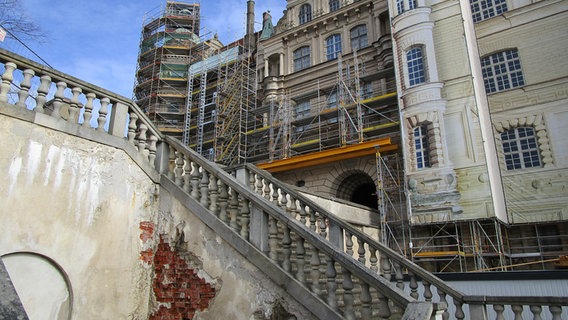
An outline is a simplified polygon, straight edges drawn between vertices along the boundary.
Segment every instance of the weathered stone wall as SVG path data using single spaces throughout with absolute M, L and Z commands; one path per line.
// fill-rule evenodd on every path
M 5 179 L 0 188 L 0 211 L 2 215 L 0 226 L 0 252 L 28 314 L 50 315 L 54 319 L 145 319 L 147 315 L 151 270 L 140 263 L 139 221 L 149 219 L 156 210 L 153 193 L 154 184 L 137 164 L 122 150 L 6 116 L 0 115 L 0 135 L 3 145 L 0 155 L 0 171 Z M 30 281 L 41 270 L 51 270 L 50 273 L 43 272 L 42 282 Z M 45 300 L 40 297 L 55 295 L 55 287 L 63 296 L 59 299 Z

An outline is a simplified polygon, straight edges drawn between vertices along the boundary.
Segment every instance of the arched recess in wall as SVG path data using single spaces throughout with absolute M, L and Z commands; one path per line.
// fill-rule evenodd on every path
M 63 270 L 56 262 L 49 258 L 39 254 L 28 252 L 17 252 L 4 255 L 1 258 L 10 276 L 12 282 L 24 307 L 29 319 L 43 319 L 70 320 L 72 312 L 72 292 L 69 280 Z
M 336 197 L 345 200 L 376 209 L 378 209 L 378 200 L 376 192 L 376 185 L 372 178 L 365 172 L 358 170 L 351 170 L 353 171 L 346 172 L 338 177 L 337 182 L 337 186 Z

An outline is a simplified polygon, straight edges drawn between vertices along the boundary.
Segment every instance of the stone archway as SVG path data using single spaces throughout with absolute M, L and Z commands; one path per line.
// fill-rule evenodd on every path
M 345 200 L 375 209 L 378 209 L 378 200 L 376 192 L 376 186 L 374 181 L 369 175 L 362 171 L 352 171 L 340 176 L 337 190 L 336 197 Z

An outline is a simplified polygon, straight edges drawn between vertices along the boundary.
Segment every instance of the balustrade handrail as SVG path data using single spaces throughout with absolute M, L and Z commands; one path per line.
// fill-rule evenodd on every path
M 383 289 L 382 293 L 387 296 L 399 305 L 405 307 L 414 300 L 401 290 L 394 286 L 385 279 L 372 272 L 362 264 L 329 243 L 323 240 L 316 234 L 312 232 L 298 221 L 292 218 L 271 202 L 259 196 L 238 181 L 221 167 L 213 164 L 193 150 L 184 145 L 179 140 L 166 136 L 165 141 L 177 151 L 188 157 L 204 169 L 219 178 L 231 188 L 257 206 L 265 212 L 281 221 L 285 221 L 285 225 L 289 227 L 300 236 L 326 254 L 334 258 L 336 262 L 374 287 Z
M 145 124 L 150 132 L 160 140 L 163 138 L 163 135 L 151 121 L 146 117 L 144 113 L 131 99 L 77 78 L 51 68 L 4 49 L 0 48 L 0 63 L 6 63 L 11 62 L 17 65 L 21 70 L 28 69 L 33 70 L 36 77 L 49 76 L 54 84 L 61 81 L 66 83 L 68 88 L 79 87 L 85 94 L 89 92 L 96 94 L 98 96 L 109 98 L 111 104 L 120 103 L 129 107 L 128 111 L 137 115 L 140 120 Z
M 352 225 L 322 207 L 312 200 L 298 192 L 294 188 L 287 184 L 274 178 L 270 173 L 251 164 L 246 164 L 247 169 L 269 180 L 294 198 L 299 199 L 308 206 L 323 214 L 336 225 L 363 240 L 389 258 L 404 266 L 415 275 L 443 290 L 454 298 L 463 301 L 464 294 L 448 285 L 442 280 L 395 251 L 383 244 L 377 241 L 370 236 L 356 228 Z

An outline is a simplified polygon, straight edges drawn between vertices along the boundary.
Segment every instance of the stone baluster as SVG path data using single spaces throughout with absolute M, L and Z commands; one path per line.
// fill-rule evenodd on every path
M 549 306 L 549 310 L 552 315 L 552 320 L 561 320 L 562 312 L 562 306 Z
M 320 229 L 319 233 L 322 238 L 327 238 L 327 218 L 321 213 L 319 213 L 319 229 Z
M 83 126 L 90 128 L 92 127 L 91 123 L 93 107 L 93 103 L 96 96 L 94 93 L 90 93 L 86 94 L 86 99 L 85 110 L 83 115 L 84 119 Z M 129 130 L 128 134 L 130 134 L 130 127 L 129 125 Z M 130 138 L 128 135 L 128 139 L 130 140 Z
M 176 155 L 175 164 L 174 174 L 175 180 L 174 179 L 175 184 L 181 187 L 183 186 L 183 173 L 184 169 L 183 168 L 184 162 L 183 155 L 180 151 L 176 151 Z
M 538 305 L 531 305 L 530 308 L 531 313 L 532 311 L 533 316 L 533 320 L 542 320 L 541 314 L 542 310 L 542 307 Z
M 336 294 L 337 288 L 337 274 L 335 266 L 335 260 L 330 256 L 326 254 L 327 268 L 326 266 L 327 289 L 327 303 L 330 308 L 336 311 L 338 310 L 338 306 Z
M 273 262 L 277 263 L 278 257 L 278 228 L 277 221 L 274 217 L 270 216 L 269 219 L 269 257 Z
M 522 305 L 512 305 L 511 308 L 514 314 L 514 320 L 523 320 L 522 314 L 523 312 L 524 306 Z
M 404 290 L 404 286 L 403 277 L 402 267 L 400 263 L 395 263 L 394 265 L 395 275 L 396 285 L 399 289 Z
M 249 184 L 249 188 L 254 191 L 255 190 L 256 180 L 254 172 L 250 171 L 251 170 L 246 170 L 248 178 Z
M 25 69 L 23 72 L 23 79 L 21 83 L 20 84 L 20 90 L 18 93 L 18 102 L 16 103 L 16 107 L 27 108 L 26 103 L 26 101 L 29 96 L 29 91 L 31 87 L 31 80 L 35 74 L 34 70 L 29 69 Z
M 269 181 L 265 181 L 263 192 L 264 192 L 264 197 L 268 200 L 272 199 L 271 198 L 270 191 L 271 191 L 270 187 L 270 183 Z
M 147 124 L 141 123 L 139 127 L 139 131 L 137 139 L 137 142 L 138 152 L 144 156 L 147 156 L 145 155 L 146 147 L 146 141 L 147 137 L 146 133 L 148 130 Z M 99 131 L 101 127 L 99 124 Z M 99 119 L 100 121 L 100 116 Z
M 280 206 L 284 212 L 288 213 L 289 215 L 288 209 L 289 211 L 287 204 L 288 200 L 287 199 L 287 194 L 282 188 L 281 191 L 281 197 Z
M 310 276 L 312 283 L 311 287 L 311 291 L 317 296 L 321 296 L 321 289 L 319 281 L 320 277 L 320 270 L 319 272 L 320 263 L 319 250 L 315 247 L 312 246 L 312 251 L 310 261 L 311 271 Z
M 369 245 L 370 255 L 370 259 L 369 257 L 370 265 L 370 269 L 375 272 L 377 273 L 378 271 L 378 264 L 377 253 L 376 255 L 377 250 L 374 248 L 370 246 Z
M 257 177 L 256 184 L 256 188 L 255 190 L 258 195 L 263 196 L 263 189 L 264 185 L 263 184 L 263 180 L 262 176 L 258 175 Z
M 410 292 L 410 296 L 415 299 L 418 299 L 419 295 L 417 291 L 418 285 L 416 278 L 416 277 L 413 273 L 409 271 L 410 280 L 409 283 Z
M 342 272 L 343 276 L 342 287 L 344 291 L 343 295 L 344 309 L 344 317 L 350 320 L 355 319 L 354 304 L 353 287 L 354 289 L 351 272 L 344 268 Z
M 496 320 L 505 320 L 504 314 L 504 305 L 498 304 L 494 305 L 493 304 L 493 308 L 496 313 Z
M 291 197 L 291 199 L 289 207 L 289 211 L 292 218 L 296 219 L 298 212 L 298 211 L 296 203 L 297 200 L 296 199 Z
M 219 219 L 225 223 L 229 222 L 228 221 L 227 209 L 228 207 L 228 197 L 229 197 L 227 185 L 221 180 L 220 181 L 219 203 Z
M 199 190 L 200 174 L 199 169 L 196 162 L 192 162 L 191 183 L 192 187 L 191 188 L 191 197 L 195 199 L 199 199 Z
M 358 261 L 364 264 L 366 263 L 366 259 L 365 254 L 366 254 L 365 245 L 364 241 L 358 237 L 356 237 L 358 245 Z
M 352 256 L 353 256 L 354 252 L 353 249 L 353 245 L 352 236 L 350 232 L 346 230 L 345 231 L 345 243 L 346 249 L 345 251 L 347 255 Z
M 155 161 L 156 157 L 157 145 L 158 138 L 155 134 L 151 132 L 150 135 L 149 140 L 150 142 L 148 146 L 148 152 L 149 152 L 148 156 L 148 160 L 152 167 L 155 167 Z
M 136 146 L 135 137 L 136 139 L 136 129 L 138 128 L 138 124 L 137 123 L 139 118 L 137 114 L 131 111 L 130 116 L 130 120 L 128 128 L 128 135 L 127 133 L 128 141 L 134 146 Z M 171 151 L 170 154 L 172 154 Z
M 302 224 L 302 225 L 306 226 L 307 219 L 306 218 L 307 214 L 306 211 L 305 207 L 306 208 L 305 204 L 303 204 L 300 200 L 299 205 L 299 211 L 300 221 Z
M 465 318 L 465 314 L 463 310 L 463 303 L 455 299 L 452 300 L 454 300 L 454 304 L 456 307 L 455 314 L 455 318 L 458 319 L 463 319 Z
M 447 294 L 439 288 L 437 288 L 437 292 L 440 298 L 440 302 L 444 303 L 447 305 Z M 449 318 L 449 314 L 447 306 L 442 314 L 442 320 L 448 320 Z
M 239 204 L 238 195 L 235 189 L 231 188 L 230 192 L 229 211 L 229 226 L 238 233 L 238 223 L 237 219 L 239 212 Z
M 378 301 L 379 299 L 378 308 L 378 313 L 379 319 L 383 319 L 385 320 L 390 319 L 391 316 L 391 312 L 389 304 L 388 298 L 381 293 L 381 291 L 377 291 Z
M 361 282 L 361 293 L 360 297 L 361 305 L 361 318 L 364 320 L 368 320 L 372 319 L 372 298 L 369 286 L 366 282 Z
M 314 232 L 316 232 L 317 227 L 316 224 L 316 212 L 310 207 L 309 206 L 310 222 L 310 229 Z
M 210 201 L 209 210 L 211 211 L 217 216 L 219 215 L 219 211 L 218 200 L 219 196 L 218 185 L 218 179 L 215 175 L 211 175 L 210 179 L 209 190 Z
M 204 208 L 208 208 L 209 206 L 209 186 L 210 180 L 209 182 L 208 172 L 202 166 L 202 173 L 200 182 L 199 187 L 200 185 L 200 203 Z
M 37 91 L 38 93 L 36 99 L 36 106 L 33 111 L 40 113 L 44 113 L 44 107 L 47 101 L 47 95 L 49 92 L 50 87 L 52 82 L 51 81 L 51 77 L 47 76 L 48 75 L 44 75 L 40 77 L 40 86 L 39 86 Z
M 183 181 L 183 189 L 189 196 L 191 193 L 191 175 L 190 177 L 191 171 L 191 160 L 189 156 L 188 155 L 184 155 L 183 172 L 183 177 L 182 175 Z
M 273 183 L 272 201 L 274 205 L 279 206 L 279 190 Z
M 295 249 L 296 255 L 296 266 L 297 270 L 296 274 L 296 278 L 300 283 L 305 284 L 305 240 L 301 237 L 297 237 L 296 250 Z
M 51 116 L 58 119 L 61 119 L 61 107 L 63 103 L 64 97 L 65 99 L 64 92 L 67 87 L 67 83 L 61 81 L 57 82 L 56 86 L 57 88 L 56 92 L 54 96 L 53 106 L 53 110 Z
M 0 102 L 8 102 L 8 95 L 10 91 L 13 79 L 13 73 L 17 66 L 14 62 L 8 62 L 4 64 L 5 70 L 2 76 L 2 82 L 0 85 Z
M 243 197 L 242 198 L 242 203 L 240 213 L 240 226 L 241 228 L 240 233 L 241 237 L 242 237 L 248 241 L 249 239 L 249 227 L 250 215 L 249 200 Z M 288 259 L 289 261 L 289 256 Z
M 80 104 L 79 97 L 82 92 L 82 89 L 78 87 L 73 87 L 72 90 L 72 96 L 70 101 L 69 114 L 69 120 L 67 121 L 77 123 L 79 122 Z
M 106 118 L 108 113 L 108 106 L 110 102 L 109 98 L 105 97 L 105 98 L 100 99 L 100 104 L 101 106 L 98 113 L 99 113 L 97 121 L 98 119 L 98 125 L 97 130 L 102 132 L 105 130 L 104 126 L 106 122 Z M 140 128 L 142 132 L 142 126 L 144 126 L 147 131 L 147 126 L 143 124 L 142 124 Z M 145 135 L 144 137 L 144 141 L 146 139 Z M 140 147 L 139 145 L 139 150 L 141 150 Z
M 425 300 L 425 301 L 430 302 L 432 301 L 432 297 L 433 295 L 431 289 L 431 284 L 428 282 L 424 280 L 421 282 L 423 283 L 424 291 L 423 296 Z
M 291 270 L 291 263 L 290 259 L 291 253 L 291 244 L 292 242 L 290 234 L 290 230 L 288 226 L 284 225 L 283 231 L 282 246 L 282 254 L 283 258 L 282 267 L 285 271 L 289 273 Z
M 389 257 L 382 257 L 381 259 L 381 263 L 382 275 L 387 281 L 391 281 L 391 264 L 389 259 L 387 258 Z

